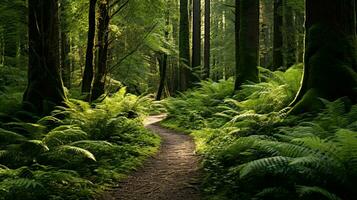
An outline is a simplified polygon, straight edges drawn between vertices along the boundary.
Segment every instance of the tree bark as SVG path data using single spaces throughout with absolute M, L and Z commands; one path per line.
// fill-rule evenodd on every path
M 204 25 L 204 68 L 203 79 L 205 80 L 209 79 L 210 75 L 210 58 L 211 40 L 211 4 L 210 0 L 205 0 L 205 15 L 204 20 L 205 18 Z
M 291 113 L 299 113 L 312 111 L 316 111 L 322 106 L 318 98 L 323 98 L 332 101 L 342 97 L 349 97 L 353 104 L 357 103 L 357 80 L 356 47 L 356 27 L 355 4 L 355 0 L 342 0 L 338 1 L 332 0 L 307 0 L 306 5 L 306 27 L 307 31 L 306 40 L 305 66 L 302 86 L 295 100 L 292 104 L 293 108 Z
M 239 57 L 240 53 L 239 52 L 240 45 L 239 41 L 240 27 L 240 0 L 236 0 L 235 7 L 235 68 L 235 73 L 238 74 L 239 70 Z M 239 86 L 237 80 L 235 83 L 235 89 L 239 89 Z
M 29 34 L 29 55 L 28 78 L 28 85 L 23 98 L 25 109 L 42 114 L 48 114 L 56 105 L 63 105 L 66 99 L 60 74 L 59 53 L 59 32 L 58 9 L 58 0 L 28 0 L 29 16 L 29 20 L 28 24 Z
M 94 73 L 93 59 L 94 57 L 93 53 L 94 49 L 94 44 L 96 25 L 96 6 L 97 0 L 90 0 L 89 15 L 88 19 L 89 17 L 88 37 L 87 42 L 86 59 L 85 66 L 83 74 L 82 83 L 82 94 L 84 94 L 88 95 L 88 101 L 89 99 L 90 93 L 91 91 Z
M 240 89 L 242 84 L 248 81 L 259 82 L 258 72 L 259 48 L 259 0 L 240 0 L 240 23 L 239 46 L 239 60 L 238 69 L 236 73 L 235 90 Z
M 283 35 L 284 33 L 283 40 L 283 45 L 284 65 L 285 69 L 286 69 L 297 63 L 297 34 L 297 30 L 295 26 L 295 19 L 294 14 L 295 16 L 295 11 L 288 5 L 287 1 L 290 1 L 288 0 L 283 0 L 283 20 L 284 26 Z
M 160 74 L 160 81 L 156 98 L 157 101 L 161 100 L 162 95 L 164 90 L 166 77 L 167 71 L 167 64 L 168 58 L 167 54 L 163 53 L 161 53 L 158 57 L 159 68 Z
M 179 47 L 180 69 L 180 79 L 179 77 L 180 85 L 179 90 L 184 91 L 188 88 L 189 84 L 190 74 L 191 74 L 190 69 L 190 42 L 189 21 L 188 4 L 188 0 L 180 0 L 180 20 L 179 41 Z
M 99 4 L 98 32 L 97 36 L 98 38 L 98 43 L 96 69 L 91 95 L 91 99 L 92 101 L 97 99 L 102 95 L 105 93 L 105 88 L 107 69 L 107 59 L 109 40 L 108 42 L 109 32 L 109 24 L 110 20 L 109 11 L 109 0 L 102 0 Z
M 283 47 L 283 31 L 282 33 L 283 17 L 282 13 L 283 5 L 283 0 L 274 0 L 274 25 L 273 44 L 273 63 L 272 70 L 278 69 L 282 67 L 283 67 L 283 51 L 282 53 Z
M 71 88 L 71 64 L 69 56 L 70 50 L 70 40 L 68 36 L 68 21 L 67 17 L 65 13 L 66 12 L 66 8 L 68 8 L 68 4 L 67 0 L 61 0 L 60 21 L 61 19 L 61 74 L 63 82 L 65 87 L 69 89 Z
M 198 72 L 200 71 L 201 61 L 201 0 L 193 0 L 193 24 L 192 45 L 192 72 L 191 74 L 192 76 L 190 85 L 192 86 L 196 83 L 199 82 Z
M 163 52 L 158 58 L 159 66 L 160 80 L 157 94 L 156 99 L 158 102 L 161 98 L 166 84 L 165 84 L 167 77 L 168 60 L 168 56 L 167 54 Z M 165 29 L 164 34 L 166 42 L 170 41 L 169 40 L 169 35 L 170 17 L 170 8 L 167 8 L 165 15 L 166 20 L 165 25 Z

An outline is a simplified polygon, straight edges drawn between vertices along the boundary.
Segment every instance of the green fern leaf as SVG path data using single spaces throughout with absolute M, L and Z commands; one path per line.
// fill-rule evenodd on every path
M 325 197 L 329 200 L 342 200 L 341 198 L 334 194 L 328 191 L 327 190 L 320 187 L 314 186 L 297 186 L 297 192 L 299 193 L 300 197 L 309 196 L 307 195 L 315 194 L 313 193 L 319 194 Z
M 94 155 L 90 152 L 89 151 L 82 148 L 76 147 L 74 146 L 65 145 L 58 147 L 58 149 L 57 150 L 61 152 L 75 154 L 73 155 L 78 155 L 89 159 L 95 161 L 96 161 L 96 159 Z
M 274 156 L 276 157 L 272 157 L 260 159 L 249 162 L 242 165 L 242 168 L 240 172 L 240 177 L 242 178 L 246 177 L 252 173 L 257 172 L 268 171 L 266 170 L 273 172 L 281 171 L 283 169 L 287 168 L 289 163 L 292 161 L 292 158 L 280 156 Z

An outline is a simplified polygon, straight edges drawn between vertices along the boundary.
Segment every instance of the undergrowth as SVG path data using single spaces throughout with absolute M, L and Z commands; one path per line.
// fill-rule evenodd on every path
M 341 199 L 345 200 L 354 199 L 357 195 L 354 188 L 357 183 L 357 105 L 351 105 L 348 100 L 344 98 L 331 102 L 321 99 L 326 108 L 318 114 L 307 114 L 299 116 L 287 116 L 288 106 L 299 88 L 301 75 L 301 66 L 295 66 L 284 72 L 272 72 L 261 69 L 261 83 L 244 85 L 238 93 L 233 92 L 233 82 L 229 80 L 218 83 L 203 82 L 201 88 L 184 94 L 178 98 L 168 100 L 164 103 L 169 113 L 169 119 L 162 124 L 171 128 L 180 129 L 190 132 L 195 138 L 198 150 L 204 158 L 203 164 L 205 172 L 204 188 L 207 199 L 218 200 L 231 200 L 235 199 L 246 200 L 254 199 L 259 200 L 263 199 L 270 200 L 286 199 L 307 200 Z
M 156 152 L 160 141 L 159 137 L 146 130 L 142 124 L 142 118 L 151 103 L 147 97 L 139 97 L 125 93 L 125 87 L 118 92 L 106 98 L 103 102 L 91 105 L 85 102 L 73 99 L 67 102 L 68 107 L 57 107 L 50 116 L 41 117 L 19 110 L 12 113 L 5 112 L 1 113 L 0 134 L 0 199 L 22 200 L 41 199 L 93 199 L 102 193 L 104 189 L 126 176 L 127 173 L 139 166 L 146 157 Z M 1 107 L 2 112 L 8 109 Z M 22 119 L 26 117 L 26 122 Z

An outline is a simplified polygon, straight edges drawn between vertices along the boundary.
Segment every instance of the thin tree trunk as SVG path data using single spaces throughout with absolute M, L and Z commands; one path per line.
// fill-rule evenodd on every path
M 84 94 L 88 95 L 88 101 L 90 95 L 94 73 L 93 59 L 94 57 L 93 53 L 94 49 L 95 30 L 96 28 L 96 6 L 97 0 L 90 0 L 89 15 L 88 19 L 89 17 L 88 37 L 87 42 L 86 59 L 85 66 L 83 74 L 82 87 L 82 94 Z
M 235 63 L 236 67 L 235 72 L 237 75 L 239 71 L 239 54 L 240 56 L 239 50 L 240 46 L 239 43 L 240 25 L 240 0 L 236 0 L 235 7 Z M 239 85 L 235 85 L 235 88 L 238 89 L 239 89 Z M 235 83 L 236 84 L 238 84 L 237 80 Z
M 199 82 L 198 72 L 200 71 L 201 61 L 201 0 L 193 0 L 193 24 L 192 45 L 192 76 L 190 85 L 192 86 L 196 83 Z
M 59 51 L 59 32 L 58 9 L 58 0 L 28 0 L 29 16 L 29 21 L 28 25 L 29 33 L 29 58 L 28 81 L 28 85 L 23 98 L 25 109 L 43 114 L 48 114 L 56 105 L 63 105 L 66 99 L 60 74 Z
M 282 33 L 283 17 L 282 13 L 283 5 L 283 0 L 274 0 L 274 23 L 273 52 L 273 64 L 272 68 L 273 70 L 281 68 L 283 65 L 283 51 L 282 53 L 283 47 L 283 31 Z
M 161 99 L 162 95 L 165 85 L 165 81 L 167 69 L 167 62 L 168 58 L 167 54 L 163 53 L 161 53 L 158 57 L 159 68 L 160 72 L 160 81 L 158 90 L 156 98 L 157 102 L 158 101 Z
M 204 80 L 209 79 L 210 75 L 210 58 L 211 40 L 211 4 L 210 0 L 205 0 L 205 9 L 204 34 L 204 69 L 203 78 Z
M 168 55 L 165 53 L 161 53 L 161 56 L 160 54 L 158 59 L 159 63 L 160 79 L 160 81 L 156 98 L 156 100 L 160 100 L 162 96 L 162 94 L 165 88 L 167 76 L 168 60 Z M 166 17 L 165 15 L 166 20 L 165 25 L 165 30 L 164 34 L 166 42 L 170 41 L 169 40 L 169 32 L 168 28 L 170 24 L 170 9 L 168 8 L 166 12 Z

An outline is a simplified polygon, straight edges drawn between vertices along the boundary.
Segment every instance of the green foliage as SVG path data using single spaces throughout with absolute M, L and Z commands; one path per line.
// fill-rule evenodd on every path
M 141 118 L 150 107 L 151 100 L 147 97 L 139 97 L 127 94 L 125 88 L 105 99 L 102 103 L 90 104 L 77 100 L 72 100 L 67 103 L 68 107 L 58 107 L 51 115 L 36 119 L 36 123 L 30 123 L 19 120 L 9 116 L 10 122 L 2 124 L 0 131 L 0 199 L 93 199 L 112 183 L 121 179 L 130 171 L 138 167 L 147 156 L 151 155 L 156 151 L 160 141 L 159 137 L 149 132 L 143 127 Z
M 325 107 L 324 111 L 314 115 L 308 114 L 300 116 L 286 116 L 290 108 L 286 108 L 293 99 L 298 89 L 301 76 L 301 66 L 295 66 L 284 72 L 271 72 L 261 68 L 261 78 L 264 82 L 256 84 L 248 84 L 235 94 L 223 94 L 222 90 L 212 91 L 200 89 L 188 92 L 176 99 L 171 99 L 165 102 L 171 119 L 163 124 L 190 130 L 195 138 L 198 149 L 202 154 L 204 158 L 205 181 L 204 186 L 208 199 L 339 199 L 352 199 L 357 195 L 355 189 L 357 173 L 357 129 L 356 125 L 357 119 L 356 109 L 357 105 L 351 105 L 349 101 L 344 98 L 331 102 L 321 99 Z M 220 103 L 212 104 L 215 95 L 219 95 Z M 199 111 L 205 111 L 210 115 L 204 115 Z M 191 113 L 195 113 L 195 117 L 188 118 Z M 196 119 L 200 122 L 198 127 Z
M 261 72 L 260 74 L 261 78 L 264 82 L 256 84 L 247 84 L 242 86 L 242 90 L 234 95 L 233 80 L 221 81 L 217 83 L 210 81 L 201 82 L 201 87 L 196 90 L 190 91 L 183 94 L 179 97 L 166 100 L 163 102 L 169 114 L 165 125 L 172 127 L 179 127 L 190 130 L 195 130 L 207 127 L 219 127 L 228 122 L 237 123 L 242 122 L 247 123 L 251 121 L 256 124 L 257 119 L 262 119 L 259 121 L 268 121 L 265 119 L 274 119 L 279 118 L 287 112 L 286 106 L 294 99 L 295 95 L 299 88 L 299 83 L 301 79 L 302 69 L 302 65 L 296 65 L 284 72 L 277 71 L 273 72 L 266 69 L 260 68 Z M 257 113 L 270 113 L 268 116 Z

